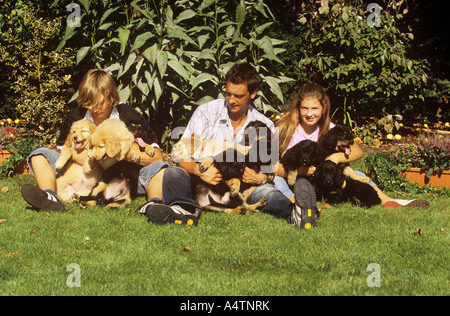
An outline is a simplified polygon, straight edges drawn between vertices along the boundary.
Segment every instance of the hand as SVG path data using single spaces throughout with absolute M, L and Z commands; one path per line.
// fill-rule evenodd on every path
M 265 174 L 255 170 L 248 167 L 246 167 L 242 178 L 242 181 L 249 184 L 254 184 L 259 185 L 263 183 L 266 178 L 266 176 Z
M 298 176 L 313 176 L 316 170 L 316 167 L 314 166 L 302 166 L 297 169 Z
M 202 180 L 209 184 L 213 185 L 217 185 L 222 179 L 222 176 L 217 168 L 212 165 L 204 172 L 202 173 L 199 172 L 198 174 Z

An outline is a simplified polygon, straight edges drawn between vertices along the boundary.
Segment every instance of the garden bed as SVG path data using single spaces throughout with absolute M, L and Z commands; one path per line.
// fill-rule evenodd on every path
M 432 174 L 434 175 L 430 178 L 427 178 L 426 175 L 427 171 L 419 168 L 410 168 L 399 173 L 403 176 L 411 183 L 415 183 L 421 185 L 421 186 L 425 185 L 429 185 L 433 187 L 440 188 L 450 188 L 450 170 L 446 170 L 441 173 Z

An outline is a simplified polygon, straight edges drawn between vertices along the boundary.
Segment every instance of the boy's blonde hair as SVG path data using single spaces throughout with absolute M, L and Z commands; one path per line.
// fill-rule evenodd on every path
M 310 98 L 317 99 L 323 107 L 323 114 L 318 123 L 319 127 L 319 134 L 318 141 L 321 141 L 324 135 L 328 132 L 331 120 L 330 117 L 330 101 L 324 88 L 317 84 L 313 83 L 303 85 L 296 96 L 292 99 L 290 113 L 282 118 L 277 124 L 279 128 L 278 132 L 279 134 L 279 149 L 280 153 L 284 152 L 288 146 L 294 132 L 300 122 L 300 112 L 299 108 L 301 104 L 302 100 Z
M 86 108 L 91 109 L 97 105 L 102 103 L 107 100 L 111 106 L 114 107 L 118 105 L 120 101 L 120 98 L 117 89 L 117 87 L 112 77 L 106 72 L 102 70 L 98 69 L 90 69 L 84 76 L 79 86 L 79 93 L 77 100 L 81 105 L 81 106 Z

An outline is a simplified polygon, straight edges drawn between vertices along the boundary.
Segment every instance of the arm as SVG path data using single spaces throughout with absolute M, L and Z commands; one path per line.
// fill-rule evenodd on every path
M 188 173 L 190 174 L 197 175 L 201 179 L 207 183 L 211 184 L 212 185 L 216 185 L 222 180 L 222 176 L 218 170 L 218 169 L 213 166 L 213 165 L 208 168 L 209 169 L 202 173 L 199 170 L 199 163 L 197 163 L 193 160 L 184 159 L 178 163 L 178 166 L 183 169 Z

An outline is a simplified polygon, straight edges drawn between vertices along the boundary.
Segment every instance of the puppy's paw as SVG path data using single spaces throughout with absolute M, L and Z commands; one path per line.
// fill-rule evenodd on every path
M 202 173 L 206 172 L 210 167 L 212 165 L 213 161 L 209 159 L 203 159 L 200 164 L 199 167 L 199 171 Z
M 76 193 L 75 193 L 71 196 L 70 203 L 78 203 L 80 200 L 80 195 L 79 195 Z
M 266 206 L 268 202 L 267 199 L 268 198 L 262 198 L 260 201 L 260 207 L 262 207 Z
M 150 156 L 151 157 L 153 157 L 155 154 L 155 149 L 150 145 L 146 144 L 145 149 L 146 154 Z

